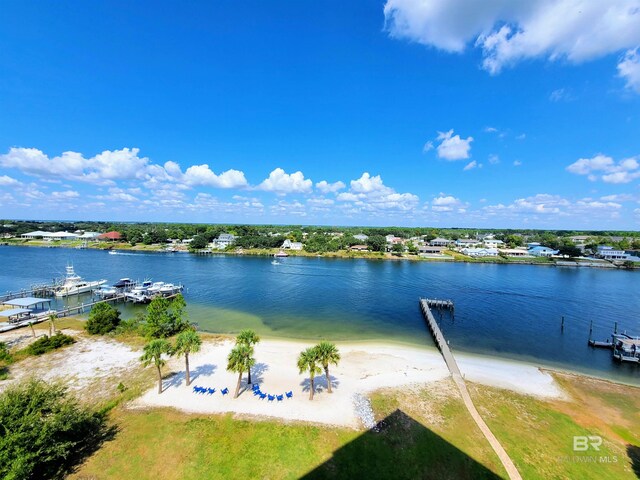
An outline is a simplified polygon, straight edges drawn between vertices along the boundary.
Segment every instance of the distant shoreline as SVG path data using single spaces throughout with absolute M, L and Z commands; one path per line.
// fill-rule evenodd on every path
M 457 252 L 441 257 L 434 256 L 426 257 L 405 254 L 397 256 L 390 253 L 374 252 L 356 252 L 344 251 L 320 253 L 314 253 L 303 251 L 293 251 L 287 250 L 288 257 L 329 258 L 402 261 L 452 263 L 494 264 L 505 265 L 524 265 L 547 266 L 574 268 L 596 268 L 616 270 L 640 270 L 640 264 L 629 267 L 599 260 L 585 260 L 538 258 L 525 260 L 517 257 L 491 257 L 475 258 L 467 257 Z M 171 252 L 166 250 L 165 246 L 155 244 L 151 245 L 140 245 L 132 246 L 127 243 L 116 243 L 94 242 L 82 249 L 111 251 L 109 250 L 155 253 L 176 254 L 189 254 L 199 256 L 229 255 L 234 256 L 258 256 L 271 257 L 281 249 L 276 248 L 270 249 L 245 249 L 241 252 L 220 250 L 206 253 L 191 252 L 185 249 L 181 249 Z M 6 241 L 0 242 L 0 246 L 19 247 L 52 248 L 78 249 L 81 242 L 74 241 L 69 243 L 34 241 Z

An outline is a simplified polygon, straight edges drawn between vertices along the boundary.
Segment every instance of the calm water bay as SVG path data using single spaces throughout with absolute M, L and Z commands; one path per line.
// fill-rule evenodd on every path
M 106 278 L 112 283 L 123 277 L 185 284 L 190 318 L 205 331 L 227 333 L 249 326 L 267 336 L 309 339 L 326 338 L 336 340 L 383 340 L 433 346 L 419 310 L 418 296 L 449 298 L 455 301 L 455 319 L 443 315 L 440 323 L 454 351 L 487 354 L 573 370 L 640 384 L 640 366 L 614 364 L 609 351 L 592 349 L 587 346 L 589 323 L 593 321 L 593 337 L 602 341 L 609 336 L 617 320 L 619 330 L 640 336 L 640 272 L 510 265 L 351 260 L 312 258 L 286 258 L 278 265 L 271 265 L 271 258 L 221 256 L 205 257 L 182 254 L 138 253 L 132 252 L 110 255 L 103 251 L 14 247 L 0 247 L 0 291 L 15 290 L 63 276 L 66 263 L 72 263 L 79 275 L 91 280 Z M 126 317 L 141 307 L 122 306 Z M 564 332 L 560 329 L 562 315 L 566 318 Z

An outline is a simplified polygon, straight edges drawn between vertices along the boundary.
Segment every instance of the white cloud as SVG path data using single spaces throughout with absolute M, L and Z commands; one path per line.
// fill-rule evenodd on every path
M 207 164 L 195 165 L 188 168 L 184 174 L 183 179 L 186 184 L 192 186 L 209 186 L 217 188 L 237 188 L 246 187 L 248 183 L 242 171 L 231 169 L 217 175 L 211 170 Z M 173 165 L 169 168 L 174 169 Z
M 522 165 L 522 162 L 519 160 L 515 160 L 513 163 L 513 165 L 517 167 Z
M 522 140 L 526 139 L 526 134 L 522 133 L 523 134 L 520 134 L 515 137 L 517 141 L 518 140 Z
M 434 147 L 433 142 L 431 141 L 427 141 L 423 147 L 423 153 L 425 153 L 431 151 Z
M 613 158 L 602 154 L 599 154 L 591 158 L 582 158 L 567 167 L 566 170 L 577 175 L 587 175 L 589 180 L 594 181 L 600 179 L 606 183 L 611 183 L 615 184 L 628 183 L 640 177 L 640 164 L 636 157 L 627 158 L 616 163 Z
M 498 131 L 498 129 L 494 127 L 488 126 L 484 128 L 484 132 L 489 133 L 497 133 Z
M 409 193 L 398 193 L 392 188 L 385 185 L 380 175 L 372 176 L 367 172 L 364 172 L 361 177 L 350 182 L 350 190 L 337 195 L 336 200 L 350 203 L 357 208 L 350 213 L 365 212 L 370 212 L 392 210 L 402 211 L 406 212 L 412 210 L 418 204 L 419 199 L 416 195 Z
M 552 61 L 565 59 L 576 64 L 623 50 L 636 48 L 640 43 L 640 17 L 638 0 L 545 0 L 531 1 L 495 0 L 471 3 L 466 0 L 387 0 L 384 9 L 386 28 L 392 37 L 408 40 L 449 52 L 461 53 L 471 44 L 483 51 L 483 68 L 495 75 L 505 67 L 530 58 L 545 58 Z
M 474 160 L 470 162 L 463 168 L 463 171 L 467 171 L 475 168 L 479 166 L 478 165 L 476 161 Z
M 446 195 L 441 193 L 439 196 L 434 198 L 431 202 L 431 209 L 436 212 L 451 212 L 455 210 L 461 213 L 465 211 L 468 205 L 457 198 L 451 195 Z
M 500 163 L 500 159 L 498 155 L 494 154 L 490 154 L 488 158 L 489 163 L 494 165 Z
M 296 193 L 309 193 L 312 189 L 312 181 L 309 179 L 305 179 L 303 173 L 299 171 L 288 175 L 282 168 L 277 168 L 271 172 L 268 178 L 263 181 L 257 188 L 262 190 L 274 192 L 279 194 Z
M 635 196 L 630 194 L 610 194 L 612 195 L 608 195 L 600 197 L 600 201 L 601 200 L 608 202 L 620 202 L 635 201 L 639 198 Z
M 15 186 L 20 184 L 21 183 L 17 180 L 13 178 L 6 175 L 2 175 L 1 177 L 0 175 L 0 186 Z
M 80 194 L 76 191 L 69 190 L 65 191 L 55 191 L 50 194 L 50 198 L 54 200 L 66 200 L 78 198 L 80 197 Z
M 342 181 L 338 181 L 333 183 L 329 183 L 324 180 L 319 182 L 315 186 L 322 194 L 333 193 L 345 188 L 346 185 Z
M 549 100 L 553 102 L 569 101 L 573 99 L 573 97 L 569 91 L 569 90 L 563 88 L 562 88 L 552 91 L 549 97 Z
M 438 132 L 437 140 L 441 142 L 437 147 L 437 151 L 438 157 L 451 161 L 465 159 L 469 158 L 469 154 L 473 137 L 470 136 L 463 140 L 459 135 L 454 135 L 454 130 L 452 129 L 447 132 Z
M 619 76 L 625 79 L 627 88 L 636 92 L 636 93 L 640 93 L 640 55 L 638 52 L 638 47 L 632 50 L 628 50 L 617 66 Z

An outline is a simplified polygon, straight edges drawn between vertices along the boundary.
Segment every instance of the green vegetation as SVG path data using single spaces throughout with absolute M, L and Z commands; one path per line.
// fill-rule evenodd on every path
M 104 335 L 105 334 L 115 330 L 120 323 L 120 312 L 110 304 L 106 303 L 98 303 L 92 307 L 87 321 L 85 325 L 86 331 L 90 334 Z
M 301 375 L 308 372 L 310 377 L 310 395 L 309 400 L 313 400 L 315 387 L 314 383 L 315 375 L 321 373 L 320 365 L 318 365 L 319 361 L 317 349 L 315 348 L 309 348 L 300 353 L 297 362 L 297 366 Z
M 245 345 L 252 349 L 254 345 L 260 341 L 260 337 L 256 333 L 256 332 L 250 329 L 243 329 L 236 338 L 236 345 Z M 248 378 L 248 384 L 252 384 L 251 377 L 251 369 L 250 367 L 254 365 L 247 366 Z
M 80 406 L 67 393 L 62 385 L 49 385 L 42 381 L 33 380 L 26 383 L 10 387 L 0 395 L 0 477 L 9 480 L 62 478 L 68 473 L 86 456 L 96 450 L 111 432 L 106 426 L 104 416 Z
M 183 295 L 179 294 L 172 299 L 170 299 L 160 296 L 155 297 L 148 306 L 145 318 L 145 332 L 147 337 L 152 338 L 167 338 L 191 327 L 185 318 L 186 314 L 185 310 L 186 304 Z
M 238 373 L 238 380 L 234 396 L 234 398 L 238 398 L 241 384 L 242 376 L 245 371 L 249 371 L 251 367 L 255 365 L 256 361 L 253 357 L 254 352 L 252 347 L 240 342 L 233 348 L 228 357 L 227 371 Z
M 186 386 L 189 386 L 191 382 L 189 364 L 189 354 L 198 352 L 201 348 L 202 340 L 199 334 L 194 330 L 190 329 L 182 332 L 176 337 L 176 344 L 174 350 L 174 354 L 180 355 L 184 355 L 185 359 L 186 379 Z
M 40 355 L 62 347 L 68 345 L 75 343 L 75 339 L 58 331 L 55 335 L 49 336 L 46 335 L 38 339 L 25 348 L 25 352 L 29 355 Z
M 162 394 L 162 373 L 161 368 L 167 363 L 162 357 L 163 354 L 170 355 L 173 353 L 172 347 L 168 341 L 164 339 L 153 339 L 144 347 L 143 354 L 140 359 L 144 366 L 146 367 L 152 364 L 156 367 L 158 376 L 158 393 Z
M 340 354 L 335 344 L 327 341 L 322 341 L 314 347 L 315 349 L 318 362 L 324 369 L 326 377 L 328 389 L 328 393 L 332 393 L 331 380 L 329 372 L 329 363 L 337 366 L 340 359 Z

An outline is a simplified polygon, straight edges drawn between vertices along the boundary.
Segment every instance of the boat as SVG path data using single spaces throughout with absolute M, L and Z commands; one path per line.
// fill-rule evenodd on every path
M 112 286 L 117 289 L 122 289 L 131 287 L 136 284 L 135 283 L 134 281 L 129 278 L 122 278 Z
M 117 251 L 113 250 L 109 250 L 108 254 L 109 253 L 111 255 L 116 255 L 118 254 Z
M 160 293 L 160 289 L 166 284 L 163 282 L 154 282 L 152 285 L 147 288 L 147 293 L 150 295 L 154 295 Z
M 274 257 L 288 257 L 288 254 L 285 252 L 281 250 L 274 254 Z
M 159 293 L 164 296 L 168 296 L 176 294 L 182 291 L 183 287 L 180 285 L 175 285 L 170 283 L 166 283 L 160 288 Z
M 54 291 L 56 297 L 63 297 L 90 292 L 98 288 L 107 283 L 107 280 L 89 281 L 83 280 L 80 276 L 76 274 L 72 265 L 68 265 L 66 268 L 66 276 L 62 285 L 58 286 Z
M 117 296 L 118 292 L 116 288 L 114 287 L 104 286 L 99 288 L 96 292 L 99 297 L 104 299 L 111 298 Z
M 279 265 L 281 264 L 278 260 L 274 259 L 271 263 L 273 265 Z

